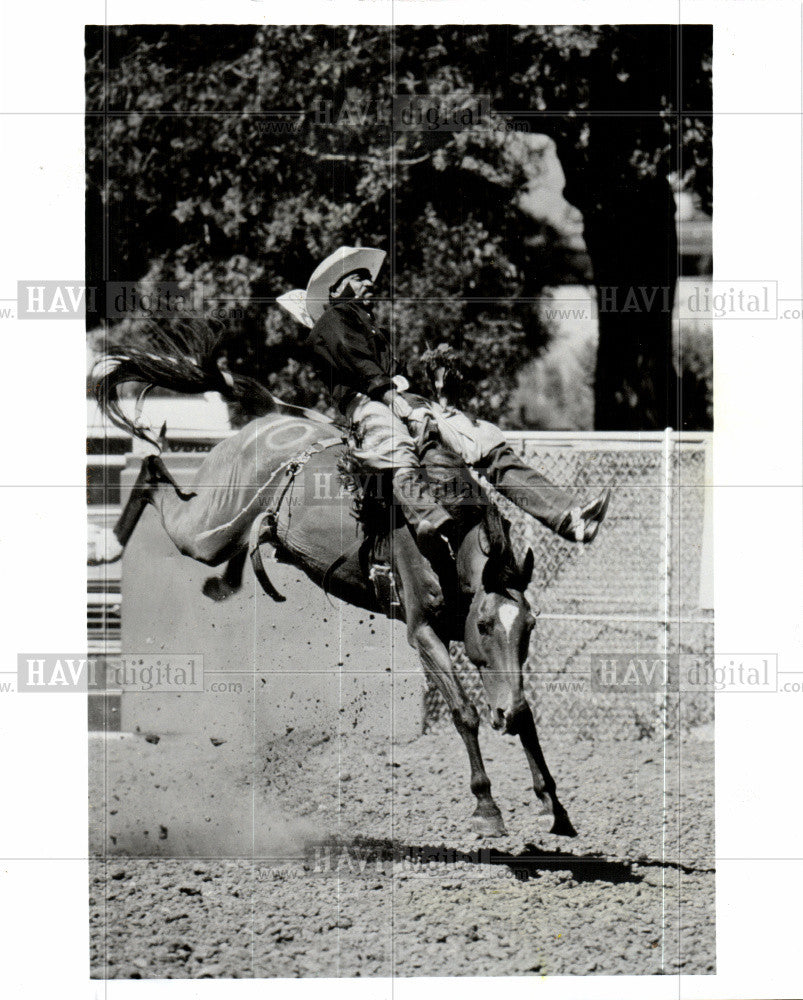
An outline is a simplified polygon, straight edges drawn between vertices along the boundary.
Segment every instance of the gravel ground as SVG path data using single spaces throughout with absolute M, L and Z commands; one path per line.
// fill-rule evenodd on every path
M 372 739 L 357 732 L 326 740 L 295 732 L 269 745 L 248 785 L 292 831 L 273 852 L 260 843 L 256 861 L 239 849 L 212 859 L 170 856 L 98 856 L 90 864 L 91 962 L 95 978 L 513 975 L 712 973 L 715 967 L 714 912 L 713 743 L 708 740 L 661 742 L 573 742 L 544 736 L 545 752 L 579 836 L 572 840 L 552 836 L 537 814 L 524 759 L 516 740 L 483 730 L 482 741 L 495 796 L 506 818 L 508 837 L 489 841 L 468 833 L 466 819 L 472 809 L 464 750 L 455 732 L 437 732 L 403 745 Z

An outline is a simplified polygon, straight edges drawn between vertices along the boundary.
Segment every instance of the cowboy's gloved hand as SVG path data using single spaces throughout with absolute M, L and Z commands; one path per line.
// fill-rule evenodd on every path
M 403 422 L 416 440 L 417 446 L 421 447 L 432 431 L 426 401 L 414 394 L 398 392 L 390 389 L 383 398 L 395 416 Z
M 386 392 L 383 397 L 383 401 L 393 412 L 399 419 L 405 420 L 410 416 L 412 409 L 410 404 L 398 390 L 394 389 Z

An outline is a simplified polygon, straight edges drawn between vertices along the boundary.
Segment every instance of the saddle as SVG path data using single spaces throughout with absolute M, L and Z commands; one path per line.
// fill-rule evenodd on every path
M 392 616 L 400 603 L 391 561 L 390 536 L 399 515 L 394 507 L 389 473 L 379 475 L 361 466 L 338 438 L 315 445 L 285 463 L 271 478 L 272 498 L 268 508 L 252 525 L 248 549 L 254 572 L 264 590 L 275 602 L 284 600 L 265 570 L 261 547 L 270 542 L 278 559 L 299 564 L 327 593 L 336 578 L 340 595 L 361 604 L 357 592 L 367 579 L 370 583 L 377 609 Z M 433 493 L 459 523 L 461 537 L 480 519 L 482 491 L 463 462 L 439 442 L 429 444 L 421 458 Z

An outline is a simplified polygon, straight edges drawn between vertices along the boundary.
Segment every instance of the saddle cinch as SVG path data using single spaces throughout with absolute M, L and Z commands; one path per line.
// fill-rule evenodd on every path
M 252 526 L 248 549 L 254 572 L 264 590 L 277 602 L 285 599 L 270 580 L 263 561 L 262 546 L 267 543 L 273 547 L 277 559 L 300 565 L 325 591 L 365 607 L 365 580 L 370 580 L 375 604 L 369 609 L 392 615 L 399 602 L 390 561 L 389 535 L 401 514 L 393 505 L 390 473 L 377 473 L 358 465 L 339 438 L 320 442 L 285 463 L 272 475 L 269 506 Z M 479 520 L 482 491 L 461 460 L 442 446 L 432 443 L 422 456 L 422 465 L 436 499 L 461 523 L 461 534 Z

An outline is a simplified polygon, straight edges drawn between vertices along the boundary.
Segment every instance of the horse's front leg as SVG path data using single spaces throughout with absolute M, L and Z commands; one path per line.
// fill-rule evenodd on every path
M 418 550 L 408 530 L 403 527 L 393 533 L 394 566 L 399 575 L 407 625 L 408 642 L 419 654 L 426 675 L 439 690 L 450 710 L 456 728 L 466 747 L 470 765 L 470 786 L 477 803 L 472 819 L 473 829 L 487 836 L 500 836 L 506 833 L 501 813 L 491 794 L 491 783 L 484 766 L 478 740 L 479 717 L 475 707 L 461 685 L 447 647 L 438 635 L 433 623 L 442 608 L 443 598 L 435 575 Z
M 573 837 L 577 835 L 565 809 L 558 799 L 556 791 L 556 785 L 545 761 L 538 736 L 533 715 L 529 705 L 526 701 L 517 712 L 515 718 L 508 728 L 508 732 L 519 735 L 533 778 L 533 788 L 539 800 L 552 815 L 553 819 L 551 833 Z
M 413 632 L 411 643 L 418 652 L 427 675 L 431 679 L 443 696 L 450 710 L 454 724 L 466 747 L 470 766 L 470 788 L 476 799 L 476 808 L 472 816 L 472 828 L 485 836 L 503 836 L 506 832 L 501 812 L 491 794 L 491 783 L 484 766 L 478 740 L 479 720 L 478 712 L 461 685 L 448 650 L 431 625 L 421 623 Z

